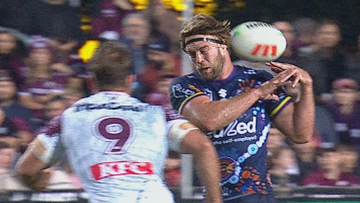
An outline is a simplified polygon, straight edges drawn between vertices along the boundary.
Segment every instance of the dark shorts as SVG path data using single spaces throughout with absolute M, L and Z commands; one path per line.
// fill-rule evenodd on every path
M 224 201 L 224 203 L 276 203 L 276 200 L 274 195 L 272 194 L 268 195 L 264 195 L 254 194 L 255 195 L 250 195 L 237 198 L 233 200 Z

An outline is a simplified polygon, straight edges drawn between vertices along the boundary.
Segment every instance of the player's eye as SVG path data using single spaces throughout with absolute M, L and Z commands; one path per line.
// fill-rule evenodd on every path
M 209 46 L 208 46 L 201 48 L 200 51 L 201 54 L 204 55 L 209 53 L 211 49 Z
M 187 52 L 188 56 L 193 59 L 196 58 L 196 52 Z
M 188 51 L 187 53 L 191 59 L 195 59 L 198 52 L 203 56 L 207 54 L 211 51 L 211 47 L 207 46 L 206 46 L 204 47 L 203 47 L 196 51 Z

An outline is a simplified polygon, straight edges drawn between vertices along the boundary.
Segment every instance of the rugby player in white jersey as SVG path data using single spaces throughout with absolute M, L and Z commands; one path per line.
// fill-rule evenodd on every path
M 210 140 L 193 125 L 172 110 L 159 106 L 153 106 L 143 103 L 129 95 L 130 87 L 135 78 L 130 72 L 131 64 L 131 58 L 128 50 L 125 46 L 112 42 L 104 42 L 98 49 L 89 63 L 90 68 L 96 81 L 99 92 L 89 97 L 80 100 L 66 110 L 59 116 L 53 119 L 37 136 L 17 163 L 16 170 L 23 181 L 34 190 L 42 190 L 46 185 L 47 174 L 45 169 L 54 164 L 64 152 L 69 159 L 72 167 L 83 183 L 85 191 L 89 194 L 89 202 L 130 203 L 134 202 L 145 203 L 174 203 L 173 195 L 164 183 L 162 178 L 164 165 L 167 154 L 169 148 L 184 153 L 193 154 L 196 164 L 198 174 L 207 191 L 205 195 L 206 202 L 217 203 L 222 202 L 220 187 L 220 173 L 217 153 Z

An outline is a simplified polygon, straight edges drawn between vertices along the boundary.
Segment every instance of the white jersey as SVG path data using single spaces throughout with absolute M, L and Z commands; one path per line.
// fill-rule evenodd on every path
M 90 202 L 125 202 L 129 203 L 136 202 L 162 202 L 166 203 L 174 202 L 172 195 L 163 182 L 163 169 L 168 150 L 168 136 L 171 126 L 178 122 L 184 122 L 184 119 L 172 110 L 159 106 L 152 106 L 120 92 L 101 92 L 81 100 L 68 109 L 60 116 L 52 120 L 49 124 L 37 137 L 44 149 L 36 150 L 39 157 L 46 163 L 51 163 L 58 160 L 58 155 L 66 152 L 73 169 L 80 178 L 89 197 Z

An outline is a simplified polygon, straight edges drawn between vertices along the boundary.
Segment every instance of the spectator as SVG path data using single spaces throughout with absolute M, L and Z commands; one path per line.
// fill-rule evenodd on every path
M 12 168 L 13 165 L 15 161 L 16 148 L 12 146 L 5 142 L 0 142 L 0 178 L 1 182 L 0 187 L 0 193 L 3 192 L 7 192 L 15 190 L 27 190 L 28 188 L 24 185 L 22 183 L 17 177 Z
M 311 18 L 301 17 L 292 22 L 295 30 L 296 36 L 296 40 L 294 43 L 296 49 L 300 49 L 305 52 L 307 52 L 311 50 L 312 49 L 315 42 L 315 33 L 318 27 L 319 26 L 317 21 Z
M 70 86 L 67 86 L 63 95 L 67 108 L 68 107 L 70 106 L 80 99 L 86 96 L 86 94 L 84 90 L 83 89 Z
M 158 81 L 154 90 L 148 94 L 147 95 L 146 99 L 150 104 L 157 105 L 161 105 L 169 107 L 171 107 L 170 100 L 170 93 L 169 91 L 170 85 L 172 81 L 176 76 L 174 75 L 167 74 L 160 76 L 160 80 Z
M 123 37 L 120 41 L 128 44 L 132 52 L 133 58 L 133 72 L 137 75 L 138 79 L 137 84 L 136 82 L 132 95 L 144 101 L 146 100 L 146 94 L 152 91 L 156 86 L 156 84 L 162 74 L 172 72 L 175 64 L 173 56 L 170 52 L 170 44 L 168 36 L 161 34 L 152 35 L 152 30 L 150 22 L 140 13 L 130 13 L 122 20 L 123 33 Z
M 122 29 L 121 22 L 124 17 L 128 14 L 134 12 L 135 9 L 133 4 L 127 0 L 98 0 L 94 2 L 93 10 L 93 14 L 91 22 L 92 28 L 91 33 L 91 37 L 96 39 L 107 32 L 112 31 L 116 33 L 120 36 L 122 36 Z
M 22 22 L 19 31 L 29 35 L 42 35 L 50 39 L 50 45 L 54 53 L 54 59 L 57 61 L 61 61 L 67 58 L 69 54 L 76 52 L 79 47 L 84 43 L 85 39 L 84 33 L 81 31 L 80 12 L 79 7 L 72 7 L 68 4 L 68 0 L 34 0 L 30 1 L 26 1 L 21 8 L 22 14 L 17 17 L 17 21 Z
M 46 103 L 45 109 L 46 113 L 45 114 L 45 118 L 49 121 L 58 115 L 60 115 L 66 108 L 67 107 L 64 99 L 61 95 L 58 95 Z
M 1 142 L 5 142 L 16 149 L 17 150 L 18 150 L 19 144 L 18 134 L 17 129 L 14 123 L 10 118 L 6 116 L 5 112 L 0 107 L 0 140 Z
M 6 73 L 2 73 L 0 76 L 0 105 L 3 110 L 8 117 L 12 120 L 17 128 L 18 132 L 18 136 L 20 140 L 20 151 L 24 150 L 33 138 L 33 130 L 35 129 L 35 125 L 33 125 L 33 121 L 31 120 L 33 116 L 31 110 L 27 108 L 20 104 L 17 98 L 17 89 L 14 82 L 10 76 Z
M 343 144 L 354 144 L 360 147 L 360 104 L 358 99 L 359 93 L 359 84 L 355 80 L 347 78 L 342 78 L 334 81 L 332 87 L 332 91 L 333 99 L 325 106 L 329 109 L 334 121 L 335 130 L 339 137 L 339 142 Z
M 347 173 L 342 171 L 341 167 L 342 161 L 339 152 L 335 148 L 331 147 L 327 148 L 328 147 L 319 148 L 317 160 L 320 167 L 321 166 L 320 170 L 311 173 L 304 177 L 302 181 L 302 186 L 334 186 L 341 187 L 358 186 L 360 185 L 360 181 L 359 177 L 351 173 Z
M 340 155 L 340 159 L 342 162 L 341 166 L 343 171 L 347 173 L 352 173 L 358 175 L 360 178 L 360 166 L 358 162 L 359 160 L 359 151 L 356 146 L 351 145 L 347 145 L 341 144 L 337 146 L 338 151 Z
M 14 161 L 13 158 L 16 151 L 16 149 L 6 142 L 0 141 L 0 174 L 5 173 L 7 173 L 12 170 L 11 166 L 12 166 Z
M 284 134 L 280 132 L 277 128 L 273 127 L 271 127 L 269 131 L 268 138 L 267 146 L 268 152 L 268 156 L 272 161 L 273 156 L 278 153 L 282 146 L 283 147 L 287 145 L 286 140 L 286 138 Z
M 25 56 L 24 49 L 26 48 L 22 46 L 26 45 L 20 41 L 14 34 L 13 32 L 8 29 L 3 29 L 5 30 L 0 30 L 0 69 L 1 71 L 5 71 L 13 78 L 17 85 L 19 83 L 18 78 L 16 71 L 16 67 L 23 65 L 23 60 Z
M 282 32 L 286 40 L 286 48 L 284 52 L 279 59 L 275 61 L 286 63 L 297 65 L 299 65 L 297 53 L 297 48 L 294 43 L 296 42 L 296 36 L 294 28 L 291 22 L 284 20 L 280 21 L 276 21 L 272 23 L 273 26 Z
M 142 11 L 142 12 L 146 18 L 150 19 L 151 24 L 154 30 L 164 34 L 169 37 L 171 46 L 170 47 L 172 53 L 180 54 L 180 51 L 178 43 L 178 35 L 181 29 L 182 21 L 180 20 L 182 16 L 181 12 L 178 12 L 173 9 L 169 9 L 164 5 L 164 1 L 160 0 L 150 0 L 149 2 L 148 8 Z
M 44 104 L 44 117 L 42 121 L 42 123 L 40 127 L 44 127 L 50 120 L 58 115 L 59 115 L 67 108 L 67 104 L 65 100 L 62 95 L 56 95 Z
M 316 129 L 312 139 L 307 143 L 301 144 L 295 144 L 293 145 L 296 152 L 297 164 L 298 162 L 300 173 L 300 177 L 304 177 L 310 173 L 318 170 L 318 165 L 316 161 L 316 153 L 321 142 L 320 137 L 317 133 Z
M 360 32 L 359 32 L 356 39 L 356 45 L 355 47 L 357 48 L 354 55 L 349 59 L 347 68 L 349 68 L 346 71 L 346 77 L 347 77 L 351 78 L 355 80 L 360 84 Z
M 315 39 L 315 43 L 312 48 L 309 52 L 304 52 L 298 53 L 301 55 L 302 59 L 301 58 L 302 64 L 299 64 L 306 69 L 314 79 L 314 88 L 316 99 L 316 101 L 322 103 L 329 99 L 329 97 L 331 90 L 331 85 L 333 81 L 344 76 L 346 68 L 346 54 L 340 50 L 340 42 L 342 38 L 341 31 L 340 27 L 336 21 L 330 20 L 324 20 L 319 26 L 316 32 Z
M 52 50 L 46 38 L 39 36 L 33 36 L 33 42 L 30 48 L 28 60 L 28 67 L 23 68 L 20 73 L 24 81 L 23 84 L 19 90 L 19 99 L 22 104 L 33 111 L 34 117 L 38 121 L 44 118 L 44 107 L 45 103 L 55 96 L 64 93 L 65 86 L 74 83 L 73 76 L 74 73 L 72 69 L 64 64 L 60 63 L 53 63 L 52 56 Z
M 315 108 L 315 128 L 320 137 L 322 142 L 326 142 L 331 143 L 334 145 L 337 145 L 339 141 L 339 136 L 335 129 L 334 123 L 334 119 L 333 117 L 325 105 L 326 104 L 318 103 Z
M 272 167 L 269 171 L 270 177 L 271 177 L 271 181 L 274 185 L 283 186 L 297 186 L 300 178 L 300 173 L 295 154 L 294 150 L 289 146 L 283 146 L 278 149 L 276 153 L 274 153 L 272 160 Z

